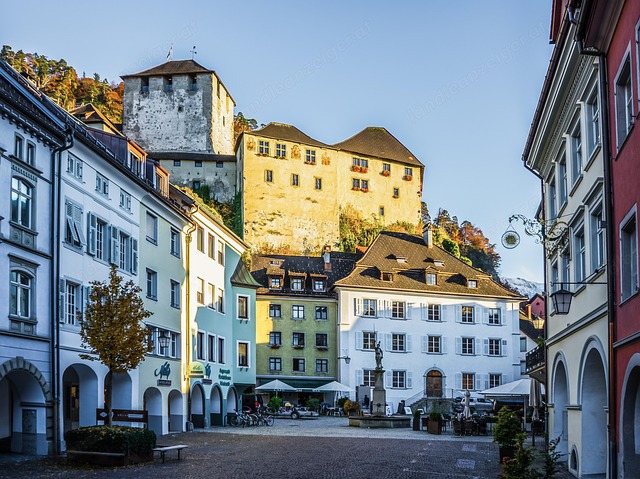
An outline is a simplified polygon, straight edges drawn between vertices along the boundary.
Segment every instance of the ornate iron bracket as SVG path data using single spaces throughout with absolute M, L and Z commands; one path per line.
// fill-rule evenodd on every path
M 524 226 L 525 233 L 529 236 L 533 237 L 537 244 L 542 244 L 548 257 L 552 257 L 558 250 L 564 248 L 568 241 L 568 233 L 569 227 L 567 223 L 557 220 L 552 223 L 547 224 L 546 222 L 528 218 L 521 214 L 514 214 L 509 219 L 509 226 L 502 236 L 502 243 L 505 248 L 511 249 L 516 247 L 520 241 L 520 237 L 511 224 L 515 221 L 520 221 Z

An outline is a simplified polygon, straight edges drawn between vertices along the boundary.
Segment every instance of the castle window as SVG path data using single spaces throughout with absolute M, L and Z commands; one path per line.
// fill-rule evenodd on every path
M 393 188 L 393 197 L 395 198 L 399 198 L 399 188 Z
M 196 75 L 189 75 L 189 90 L 193 91 L 197 90 L 197 79 Z
M 164 91 L 169 92 L 173 92 L 173 88 L 172 77 L 170 76 L 166 76 L 168 77 L 164 77 Z
M 194 166 L 197 167 L 202 167 L 202 160 L 195 160 L 194 162 Z
M 285 158 L 286 156 L 286 144 L 280 144 L 276 143 L 276 157 L 281 158 Z
M 291 185 L 294 186 L 299 186 L 299 175 L 297 174 L 292 174 L 291 177 Z
M 265 182 L 272 183 L 273 181 L 273 171 L 271 170 L 265 170 Z
M 141 92 L 144 93 L 148 93 L 149 91 L 149 79 L 148 77 L 145 77 L 141 78 Z
M 269 155 L 269 142 L 267 141 L 260 140 L 259 143 L 259 154 L 264 155 Z
M 317 190 L 321 190 L 322 188 L 322 178 L 315 178 L 315 189 Z
M 316 150 L 312 150 L 308 149 L 306 150 L 305 159 L 305 163 L 310 164 L 315 164 L 316 162 Z
M 380 206 L 379 209 L 379 216 L 384 216 L 385 212 L 384 206 Z

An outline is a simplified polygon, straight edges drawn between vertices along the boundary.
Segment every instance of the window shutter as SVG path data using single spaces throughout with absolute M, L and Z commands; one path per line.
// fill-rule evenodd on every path
M 66 284 L 65 280 L 61 279 L 59 280 L 58 301 L 58 319 L 60 323 L 64 323 L 65 320 L 64 309 L 65 288 Z
M 97 216 L 94 214 L 89 212 L 87 215 L 87 253 L 91 255 L 95 255 L 97 247 Z
M 405 339 L 406 351 L 408 352 L 412 352 L 412 344 L 411 335 L 407 334 L 405 335 Z
M 421 352 L 423 353 L 427 353 L 428 351 L 428 336 L 421 336 Z
M 384 316 L 385 302 L 384 300 L 377 300 L 377 307 L 376 316 L 378 317 L 382 317 Z
M 483 340 L 484 344 L 484 355 L 489 355 L 489 339 L 486 338 Z
M 482 313 L 482 308 L 478 306 L 472 306 L 473 324 L 477 324 L 481 323 L 481 318 L 479 318 L 479 315 L 483 314 Z
M 420 317 L 423 321 L 428 319 L 428 305 L 421 303 L 420 306 Z
M 386 371 L 385 374 L 385 388 L 391 388 L 393 384 L 393 372 L 391 371 Z
M 463 354 L 462 353 L 462 338 L 460 337 L 456 337 L 455 340 L 455 353 L 459 355 Z
M 501 356 L 507 356 L 507 353 L 508 341 L 503 339 L 501 342 Z
M 459 390 L 463 389 L 462 388 L 462 374 L 460 373 L 455 373 L 455 388 Z
M 450 305 L 440 305 L 440 320 L 444 322 L 448 320 L 448 315 L 450 315 L 452 309 Z
M 387 318 L 390 318 L 392 315 L 392 302 L 388 300 L 385 300 L 385 315 L 383 315 Z
M 490 308 L 483 307 L 485 308 L 477 308 L 481 310 L 482 310 L 483 318 L 482 320 L 483 324 L 489 324 L 489 312 Z
M 362 299 L 358 298 L 354 298 L 354 315 L 357 316 L 361 315 L 362 313 Z
M 475 338 L 474 343 L 474 355 L 480 355 L 480 354 L 482 343 L 480 338 Z
M 411 320 L 409 319 L 414 319 L 414 313 L 415 303 L 406 303 L 406 319 Z
M 455 320 L 457 323 L 461 323 L 462 321 L 462 309 L 461 305 L 455 305 Z
M 384 336 L 384 347 L 385 351 L 390 351 L 392 348 L 392 335 L 388 333 L 385 333 Z
M 440 338 L 440 349 L 442 354 L 446 354 L 448 352 L 447 349 L 447 342 L 446 337 L 442 336 Z
M 363 348 L 363 332 L 359 331 L 355 333 L 355 348 L 359 350 L 362 350 Z
M 73 205 L 73 221 L 76 232 L 79 238 L 79 242 L 83 245 L 85 242 L 84 236 L 82 230 L 82 209 L 77 206 Z
M 407 389 L 411 389 L 412 387 L 412 372 L 408 371 L 406 373 L 406 383 L 405 385 Z
M 356 369 L 356 386 L 361 385 L 363 385 L 364 382 L 363 377 L 364 377 L 363 370 L 358 369 L 357 371 Z
M 505 307 L 501 307 L 499 308 L 500 314 L 500 323 L 501 325 L 505 325 L 506 324 L 506 320 L 507 312 Z
M 138 273 L 138 240 L 134 238 L 131 238 L 131 273 L 135 275 Z
M 110 226 L 110 261 L 112 264 L 119 265 L 120 248 L 119 237 L 119 232 L 118 228 L 114 226 Z

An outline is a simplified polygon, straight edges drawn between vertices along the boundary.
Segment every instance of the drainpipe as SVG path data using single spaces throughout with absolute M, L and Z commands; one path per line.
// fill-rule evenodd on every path
M 191 223 L 186 233 L 185 244 L 186 242 L 185 261 L 185 291 L 186 337 L 186 378 L 188 389 L 187 403 L 188 407 L 188 422 L 190 425 L 192 421 L 191 398 L 191 387 L 189 374 L 189 369 L 192 359 L 191 334 L 190 299 L 190 248 L 192 240 L 192 235 L 197 227 L 195 222 L 192 216 L 198 211 L 198 207 L 195 202 L 191 207 L 187 215 Z
M 73 131 L 67 126 L 63 145 L 54 149 L 51 155 L 52 163 L 52 184 L 55 190 L 51 193 L 55 201 L 51 201 L 50 208 L 50 218 L 55 226 L 52 230 L 50 250 L 52 255 L 52 264 L 50 270 L 50 292 L 51 296 L 50 307 L 50 316 L 51 320 L 50 333 L 51 377 L 51 388 L 53 404 L 53 428 L 55 436 L 53 442 L 54 455 L 60 455 L 60 395 L 59 391 L 60 363 L 59 330 L 60 320 L 59 316 L 60 312 L 58 307 L 60 294 L 58 281 L 60 274 L 60 227 L 61 193 L 61 153 L 73 147 L 74 143 Z

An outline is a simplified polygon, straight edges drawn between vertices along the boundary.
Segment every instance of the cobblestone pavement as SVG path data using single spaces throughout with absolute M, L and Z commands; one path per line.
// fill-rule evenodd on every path
M 247 428 L 214 428 L 202 431 L 164 436 L 157 441 L 162 445 L 188 444 L 181 461 L 177 461 L 175 451 L 167 453 L 167 462 L 163 465 L 157 458 L 154 463 L 118 468 L 91 467 L 68 464 L 65 459 L 38 459 L 10 456 L 0 457 L 0 479 L 70 478 L 76 479 L 95 478 L 156 479 L 168 477 L 175 478 L 277 478 L 281 479 L 326 478 L 372 478 L 497 479 L 501 469 L 498 460 L 498 449 L 491 437 L 455 437 L 450 434 L 433 435 L 408 429 L 394 430 L 348 428 L 346 418 L 321 418 L 314 420 L 295 420 L 278 419 L 273 427 Z

